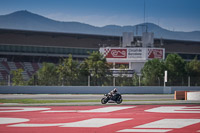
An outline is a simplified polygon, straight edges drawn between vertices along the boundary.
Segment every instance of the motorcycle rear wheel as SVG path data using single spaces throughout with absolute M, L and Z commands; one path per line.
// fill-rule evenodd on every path
M 123 100 L 122 99 L 123 98 L 118 99 L 116 102 L 117 104 L 121 104 Z

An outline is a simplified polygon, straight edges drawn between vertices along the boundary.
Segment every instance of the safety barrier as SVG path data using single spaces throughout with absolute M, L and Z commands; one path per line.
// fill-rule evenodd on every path
M 0 86 L 0 94 L 101 94 L 106 93 L 110 91 L 116 87 L 110 86 Z M 117 89 L 123 94 L 172 94 L 177 90 L 192 91 L 196 91 L 200 90 L 200 87 L 181 87 L 183 88 L 177 87 L 179 88 L 173 87 L 166 87 L 150 86 L 146 87 L 148 86 L 141 87 L 135 86 L 129 87 L 131 86 L 120 87 L 122 86 L 116 86 Z
M 200 100 L 200 91 L 196 91 L 194 92 L 186 92 L 187 94 L 186 98 L 187 96 L 187 100 Z
M 186 100 L 187 99 L 186 94 L 187 96 L 187 91 L 175 91 L 174 95 L 174 99 L 177 100 Z

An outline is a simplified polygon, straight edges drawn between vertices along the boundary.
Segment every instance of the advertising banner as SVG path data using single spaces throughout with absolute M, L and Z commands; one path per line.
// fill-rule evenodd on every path
M 155 49 L 151 48 L 153 49 L 148 49 L 148 59 L 163 59 L 164 55 L 164 53 L 163 49 Z
M 100 52 L 104 55 L 104 57 L 111 59 L 117 60 L 118 59 L 136 60 L 140 60 L 157 59 L 164 59 L 164 53 L 165 55 L 164 51 L 165 52 L 163 48 L 141 48 L 143 47 L 139 48 L 116 48 L 108 47 L 106 48 L 100 48 Z
M 104 49 L 104 56 L 107 58 L 127 58 L 127 49 Z
M 145 49 L 141 48 L 128 48 L 128 58 L 137 59 L 141 59 L 145 58 Z

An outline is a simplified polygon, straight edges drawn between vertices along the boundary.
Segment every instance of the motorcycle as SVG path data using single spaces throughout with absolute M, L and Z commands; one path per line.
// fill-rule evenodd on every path
M 113 103 L 114 102 L 118 104 L 122 103 L 123 100 L 121 94 L 118 93 L 113 96 L 109 94 L 104 94 L 104 96 L 101 100 L 101 103 L 104 104 L 109 103 Z

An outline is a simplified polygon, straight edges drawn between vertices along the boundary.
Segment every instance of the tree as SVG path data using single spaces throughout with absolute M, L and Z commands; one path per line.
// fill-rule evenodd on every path
M 171 84 L 172 85 L 177 85 L 174 83 L 180 83 L 185 75 L 186 75 L 185 67 L 185 63 L 183 59 L 177 54 L 169 54 L 166 59 L 165 61 L 165 65 L 168 72 L 168 80 Z
M 118 77 L 116 77 L 116 85 L 119 86 L 131 86 L 133 84 L 132 80 L 133 79 L 127 76 L 128 74 L 128 72 L 126 70 L 127 67 L 125 65 L 121 64 L 120 64 Z
M 192 61 L 188 62 L 187 61 L 186 68 L 186 72 L 188 76 L 190 76 L 192 82 L 196 84 L 194 85 L 200 84 L 200 79 L 199 81 L 200 77 L 200 61 L 197 60 L 197 57 L 195 57 Z
M 58 67 L 57 72 L 59 76 L 59 81 L 60 81 L 62 85 L 70 85 L 74 84 L 72 82 L 76 80 L 77 78 L 78 80 L 79 71 L 78 66 L 78 62 L 73 60 L 72 55 L 69 55 L 69 57 L 65 59 L 60 63 Z
M 15 70 L 12 70 L 11 73 L 13 77 L 12 78 L 12 83 L 14 86 L 19 85 L 24 85 L 25 83 L 23 79 L 22 73 L 23 71 L 23 69 L 19 69 Z
M 194 59 L 186 64 L 186 71 L 189 77 L 190 76 L 200 76 L 200 61 L 197 60 L 197 57 L 194 58 Z
M 109 66 L 106 60 L 106 58 L 104 58 L 102 54 L 97 51 L 89 54 L 91 55 L 84 61 L 85 65 L 86 66 L 88 67 L 87 72 L 88 70 L 90 74 L 94 80 L 94 85 L 97 86 L 98 84 L 98 80 L 102 80 L 101 81 L 108 76 L 109 72 Z
M 135 72 L 132 78 L 133 84 L 133 86 L 139 86 L 139 77 Z
M 55 64 L 51 63 L 43 63 L 43 64 L 42 68 L 38 70 L 37 74 L 38 80 L 38 85 L 44 85 L 46 86 L 57 85 L 58 80 L 58 76 L 56 72 L 56 68 Z
M 90 75 L 89 67 L 87 62 L 85 61 L 84 61 L 80 64 L 79 69 L 80 67 L 80 75 L 82 76 L 86 76 L 86 77 Z
M 148 61 L 147 61 L 141 71 L 142 75 L 142 83 L 145 85 L 158 85 L 161 79 L 163 79 L 164 75 L 165 65 L 164 67 L 164 62 L 159 60 L 160 59 L 153 59 Z

